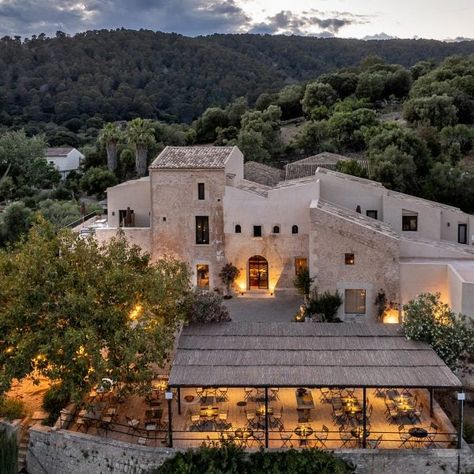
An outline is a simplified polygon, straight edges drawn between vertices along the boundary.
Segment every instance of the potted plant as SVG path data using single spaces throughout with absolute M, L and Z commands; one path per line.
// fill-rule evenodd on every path
M 231 286 L 239 275 L 241 271 L 231 263 L 227 263 L 222 269 L 219 275 L 226 288 L 226 294 L 224 297 L 226 300 L 232 298 L 231 291 Z

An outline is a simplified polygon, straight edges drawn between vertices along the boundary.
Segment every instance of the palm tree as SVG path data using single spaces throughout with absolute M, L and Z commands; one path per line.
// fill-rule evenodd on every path
M 99 140 L 105 144 L 107 156 L 107 166 L 110 171 L 114 171 L 117 167 L 117 146 L 122 136 L 121 130 L 119 128 L 116 124 L 109 122 L 103 128 L 99 136 Z
M 127 139 L 130 144 L 132 144 L 135 150 L 136 168 L 137 175 L 141 177 L 145 175 L 147 167 L 147 157 L 148 147 L 155 142 L 154 131 L 151 121 L 139 118 L 135 118 L 127 125 Z

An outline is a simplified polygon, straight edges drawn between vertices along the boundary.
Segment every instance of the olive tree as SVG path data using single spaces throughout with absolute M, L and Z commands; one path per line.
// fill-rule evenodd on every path
M 139 247 L 129 245 L 123 235 L 119 235 L 107 244 L 100 244 L 92 237 L 85 239 L 67 230 L 56 232 L 52 225 L 40 219 L 31 229 L 27 238 L 14 246 L 11 250 L 0 252 L 0 335 L 0 394 L 9 389 L 13 379 L 47 377 L 76 399 L 106 376 L 122 383 L 129 391 L 138 392 L 144 391 L 153 375 L 151 364 L 163 365 L 167 360 L 177 329 L 185 317 L 190 285 L 188 269 L 185 264 L 168 257 L 151 264 L 149 255 L 141 251 Z

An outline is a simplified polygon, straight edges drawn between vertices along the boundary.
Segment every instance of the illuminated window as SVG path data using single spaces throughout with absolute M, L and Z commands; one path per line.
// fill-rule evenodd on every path
M 209 244 L 209 216 L 196 216 L 196 244 Z
M 197 276 L 197 287 L 203 289 L 209 289 L 209 265 L 205 264 L 198 264 L 196 268 Z
M 362 289 L 345 289 L 344 306 L 344 310 L 346 314 L 366 314 L 366 290 Z
M 348 265 L 354 265 L 355 261 L 354 254 L 352 253 L 346 253 L 345 256 L 345 264 Z
M 305 258 L 295 258 L 295 274 L 297 275 L 300 271 L 308 268 L 307 261 L 307 259 Z

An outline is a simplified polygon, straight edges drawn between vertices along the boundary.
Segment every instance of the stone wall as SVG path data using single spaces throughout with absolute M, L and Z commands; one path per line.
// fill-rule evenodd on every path
M 377 316 L 374 302 L 377 294 L 380 289 L 384 290 L 388 301 L 399 302 L 400 288 L 399 255 L 399 241 L 390 235 L 356 223 L 350 220 L 336 216 L 317 207 L 312 207 L 310 213 L 311 218 L 310 251 L 310 275 L 315 278 L 314 283 L 320 292 L 327 290 L 333 292 L 337 289 L 344 296 L 345 289 L 360 289 L 366 291 L 366 316 L 373 319 Z M 345 265 L 345 253 L 354 253 L 354 265 Z M 347 320 L 343 304 L 340 309 L 340 317 Z M 364 317 L 357 315 L 352 317 L 359 319 Z
M 167 459 L 176 453 L 177 449 L 145 447 L 63 430 L 56 431 L 47 427 L 37 426 L 30 429 L 30 441 L 27 456 L 27 466 L 29 474 L 62 474 L 66 473 L 83 474 L 133 474 L 144 473 L 152 468 L 160 465 Z M 402 450 L 338 450 L 334 454 L 357 465 L 357 474 L 396 474 L 401 473 L 426 474 L 469 473 L 474 467 L 474 458 L 471 450 L 466 444 L 461 451 L 452 449 Z M 457 472 L 458 458 L 459 458 L 461 470 Z
M 128 242 L 132 245 L 138 245 L 144 252 L 151 253 L 151 232 L 150 228 L 129 227 L 127 228 L 97 228 L 95 231 L 95 237 L 99 243 L 106 243 L 114 237 L 116 237 L 119 231 L 123 232 Z
M 165 448 L 153 448 L 106 439 L 85 434 L 62 430 L 56 431 L 44 426 L 35 426 L 30 429 L 30 436 L 27 457 L 27 468 L 29 474 L 104 474 L 108 473 L 123 474 L 141 473 L 160 465 L 169 457 L 173 456 L 176 450 Z

